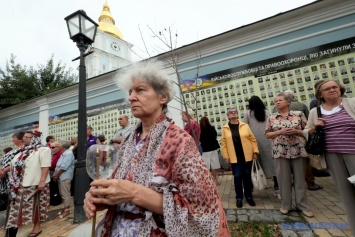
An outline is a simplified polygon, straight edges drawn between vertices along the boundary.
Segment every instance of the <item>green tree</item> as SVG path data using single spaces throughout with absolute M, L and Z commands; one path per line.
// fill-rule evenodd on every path
M 54 91 L 60 89 L 64 88 L 73 84 L 77 82 L 77 75 L 74 74 L 71 69 L 67 70 L 64 64 L 63 66 L 60 62 L 55 65 L 53 58 L 53 54 L 52 57 L 48 60 L 46 65 L 38 65 L 37 75 L 38 75 L 39 84 L 39 88 L 43 95 Z
M 0 68 L 0 109 L 21 103 L 39 96 L 44 95 L 71 85 L 75 83 L 77 76 L 70 70 L 65 70 L 65 65 L 61 65 L 61 63 L 55 64 L 53 60 L 53 56 L 49 59 L 45 65 L 38 65 L 38 69 L 34 69 L 33 67 L 27 67 L 15 62 L 16 57 L 12 54 L 9 61 L 7 61 L 5 72 Z

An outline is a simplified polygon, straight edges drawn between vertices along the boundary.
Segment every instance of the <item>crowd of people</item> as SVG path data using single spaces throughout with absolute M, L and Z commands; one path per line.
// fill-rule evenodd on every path
M 281 92 L 274 97 L 275 109 L 270 113 L 258 96 L 252 96 L 249 100 L 249 108 L 240 121 L 237 107 L 232 107 L 227 110 L 227 122 L 221 129 L 221 144 L 218 143 L 216 130 L 205 115 L 198 123 L 193 111 L 187 109 L 181 113 L 185 128 L 179 128 L 167 115 L 169 102 L 174 97 L 173 80 L 159 61 L 144 61 L 120 70 L 119 83 L 122 90 L 127 92 L 132 114 L 139 122 L 134 126 L 129 125 L 128 116 L 120 115 L 117 120 L 121 127 L 107 143 L 105 135 L 93 136 L 91 127 L 87 126 L 87 148 L 95 144 L 110 144 L 116 147 L 119 159 L 115 170 L 110 179 L 93 181 L 85 196 L 84 210 L 88 218 L 92 218 L 95 212 L 107 209 L 106 213 L 96 227 L 96 236 L 230 236 L 225 213 L 217 190 L 218 180 L 217 173 L 221 166 L 219 157 L 222 156 L 230 165 L 234 179 L 234 187 L 236 195 L 236 207 L 242 208 L 244 199 L 251 207 L 256 205 L 253 196 L 253 185 L 251 177 L 253 160 L 258 159 L 267 177 L 273 180 L 274 193 L 281 201 L 280 213 L 287 215 L 292 208 L 292 186 L 294 190 L 296 208 L 308 217 L 314 217 L 307 200 L 307 189 L 312 191 L 323 188 L 315 183 L 305 146 L 308 138 L 320 125 L 325 131 L 325 152 L 323 156 L 343 202 L 351 231 L 355 232 L 355 187 L 346 180 L 350 176 L 355 175 L 355 99 L 342 97 L 345 91 L 343 86 L 336 81 L 326 80 L 319 82 L 315 85 L 317 101 L 315 107 L 320 106 L 322 115 L 319 119 L 315 108 L 310 110 L 303 104 L 296 101 L 292 91 Z M 16 132 L 13 136 L 14 149 L 8 149 L 0 163 L 0 190 L 8 193 L 9 200 L 6 224 L 7 236 L 16 236 L 17 229 L 23 225 L 33 223 L 32 237 L 41 234 L 40 222 L 48 219 L 48 204 L 54 205 L 55 193 L 60 194 L 63 207 L 57 214 L 57 218 L 63 218 L 70 213 L 77 139 L 70 141 L 56 141 L 53 136 L 47 136 L 46 145 L 41 144 L 39 131 Z

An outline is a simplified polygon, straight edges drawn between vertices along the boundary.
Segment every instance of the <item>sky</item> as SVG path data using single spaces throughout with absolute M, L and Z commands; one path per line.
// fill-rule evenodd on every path
M 147 56 L 142 37 L 151 55 L 163 52 L 158 50 L 162 45 L 152 34 L 148 28 L 152 29 L 157 33 L 164 29 L 172 29 L 172 33 L 177 33 L 177 48 L 242 26 L 243 26 L 310 3 L 315 0 L 251 0 L 245 1 L 237 0 L 132 0 L 128 1 L 116 0 L 107 0 L 113 17 L 125 40 L 133 44 L 133 59 L 136 61 Z M 97 22 L 103 7 L 105 0 L 35 0 L 28 1 L 24 0 L 0 0 L 0 20 L 2 27 L 0 46 L 0 69 L 5 70 L 7 60 L 14 54 L 17 62 L 23 65 L 36 67 L 40 64 L 46 64 L 47 60 L 53 55 L 56 63 L 60 62 L 68 68 L 77 69 L 80 60 L 74 62 L 70 61 L 80 55 L 79 51 L 74 42 L 70 39 L 64 18 L 77 10 L 84 10 L 90 18 Z

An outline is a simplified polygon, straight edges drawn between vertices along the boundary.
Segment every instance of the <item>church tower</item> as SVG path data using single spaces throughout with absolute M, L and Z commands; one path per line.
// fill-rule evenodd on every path
M 131 49 L 133 46 L 132 44 L 124 40 L 121 32 L 115 25 L 115 21 L 111 14 L 109 4 L 108 6 L 107 2 L 103 4 L 103 9 L 99 18 L 99 27 L 98 25 L 95 41 L 92 45 L 90 51 L 94 52 L 86 57 L 85 59 L 87 74 L 87 78 L 94 77 L 119 68 L 123 67 L 132 63 L 131 54 Z

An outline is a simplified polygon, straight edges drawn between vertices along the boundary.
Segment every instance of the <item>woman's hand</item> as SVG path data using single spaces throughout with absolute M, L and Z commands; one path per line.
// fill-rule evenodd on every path
M 57 174 L 53 174 L 53 178 L 52 176 L 54 182 L 57 182 L 59 180 L 59 176 Z
M 294 128 L 285 128 L 284 135 L 300 135 L 302 134 L 302 130 L 301 130 Z
M 91 187 L 89 192 L 92 196 L 91 201 L 96 204 L 117 205 L 127 202 L 131 202 L 133 199 L 137 185 L 132 182 L 127 180 L 115 179 L 109 180 L 96 180 L 91 183 Z
M 92 200 L 94 197 L 90 192 L 87 192 L 85 196 L 83 209 L 84 209 L 87 218 L 90 219 L 93 217 L 95 212 L 97 211 L 101 211 L 108 208 L 108 205 L 98 204 L 94 204 Z
M 317 119 L 314 124 L 315 127 L 322 126 L 326 125 L 325 124 L 325 119 L 323 118 L 317 118 Z
M 40 181 L 37 188 L 39 191 L 43 190 L 45 186 L 45 182 L 44 181 Z
M 257 160 L 258 158 L 258 154 L 256 153 L 254 153 L 252 157 L 253 160 Z
M 93 217 L 95 212 L 104 210 L 108 208 L 108 205 L 100 204 L 94 204 L 92 200 L 95 197 L 91 195 L 90 191 L 85 194 L 84 205 L 83 207 L 87 218 L 90 219 Z
M 0 179 L 1 179 L 5 178 L 6 174 L 3 170 L 4 169 L 0 168 Z

